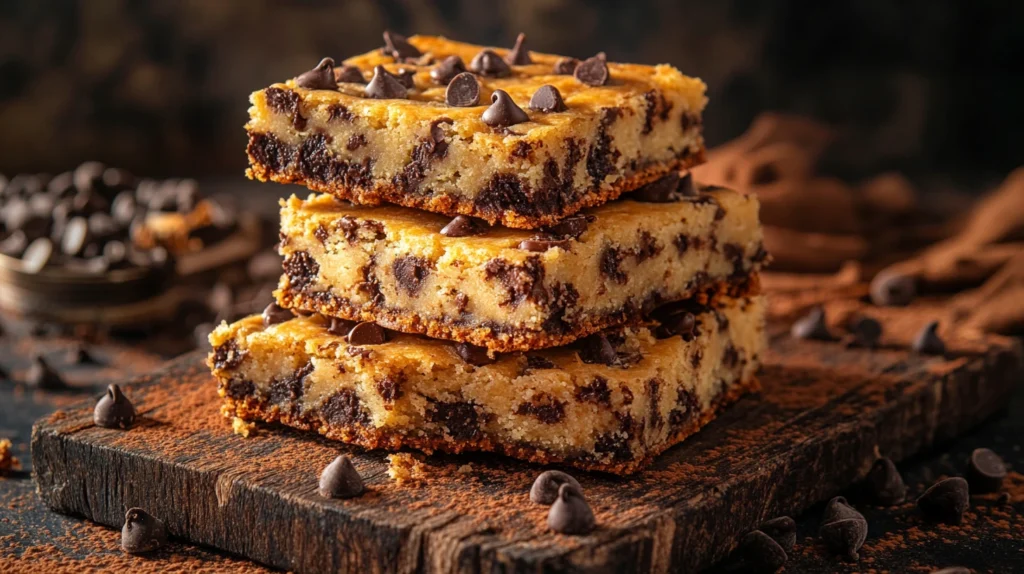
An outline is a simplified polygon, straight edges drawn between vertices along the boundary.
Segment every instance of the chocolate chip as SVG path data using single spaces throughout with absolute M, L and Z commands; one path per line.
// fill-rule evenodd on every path
M 560 75 L 572 75 L 579 64 L 579 60 L 569 57 L 564 57 L 555 62 L 553 73 Z
M 850 560 L 855 561 L 859 559 L 858 551 L 865 541 L 868 529 L 866 520 L 862 519 L 853 518 L 834 521 L 820 526 L 819 535 L 822 541 L 829 550 L 835 554 L 845 557 Z
M 774 540 L 787 552 L 791 551 L 795 545 L 796 541 L 796 523 L 790 516 L 782 516 L 763 522 L 757 529 L 768 535 Z
M 313 69 L 302 74 L 295 78 L 296 85 L 303 88 L 315 90 L 333 90 L 337 88 L 334 72 L 334 60 L 328 57 L 321 60 Z
M 397 60 L 401 60 L 419 58 L 422 54 L 419 49 L 410 44 L 406 37 L 389 31 L 384 31 L 383 36 L 385 44 L 384 50 L 386 54 L 390 55 Z
M 458 56 L 453 55 L 445 58 L 430 71 L 430 76 L 434 82 L 440 85 L 447 85 L 458 75 L 466 71 L 465 65 L 462 59 Z
M 567 111 L 567 107 L 564 102 L 560 93 L 557 88 L 551 85 L 543 85 L 532 96 L 528 107 L 533 110 L 541 111 L 546 113 Z
M 827 504 L 821 523 L 822 525 L 828 523 L 848 519 L 857 519 L 864 520 L 864 516 L 851 506 L 849 504 L 846 497 L 838 496 L 831 499 Z
M 366 84 L 366 81 L 361 69 L 359 67 L 352 65 L 345 65 L 335 71 L 335 81 L 338 83 L 351 83 Z
M 526 368 L 532 370 L 554 369 L 556 366 L 552 361 L 540 355 L 528 354 L 526 357 Z
M 609 72 L 606 61 L 602 58 L 596 56 L 587 59 L 577 65 L 573 73 L 574 77 L 581 82 L 590 86 L 601 86 L 606 84 L 609 79 Z
M 680 197 L 677 191 L 680 179 L 679 174 L 675 172 L 671 172 L 665 176 L 640 188 L 632 194 L 627 197 L 636 201 L 651 203 L 665 203 L 677 201 Z
M 525 47 L 525 33 L 519 33 L 514 46 L 506 55 L 505 60 L 509 65 L 528 65 L 533 63 L 528 50 Z
M 790 332 L 792 337 L 800 339 L 809 339 L 827 341 L 832 340 L 832 336 L 827 325 L 825 318 L 825 313 L 822 307 L 818 306 L 811 309 L 808 314 L 794 322 Z
M 570 484 L 582 494 L 582 488 L 578 481 L 567 473 L 556 470 L 549 470 L 540 474 L 535 480 L 530 491 L 530 500 L 535 503 L 549 505 L 553 504 L 559 496 L 559 489 L 564 484 Z
M 415 70 L 405 69 L 400 69 L 395 76 L 398 81 L 407 89 L 411 89 L 415 88 L 415 84 L 414 80 L 415 76 Z
M 25 381 L 28 385 L 39 389 L 48 390 L 63 390 L 68 388 L 68 385 L 60 374 L 50 366 L 43 356 L 39 355 L 35 355 L 29 368 L 26 374 Z
M 352 327 L 347 336 L 347 340 L 349 344 L 359 346 L 384 344 L 388 339 L 387 331 L 382 327 L 372 322 L 361 322 Z
M 377 99 L 402 99 L 406 98 L 407 92 L 406 88 L 395 76 L 390 73 L 381 65 L 377 65 L 374 69 L 374 74 L 372 79 L 365 87 L 364 92 L 367 97 Z
M 488 49 L 484 49 L 473 58 L 470 63 L 469 69 L 474 72 L 487 77 L 500 78 L 510 75 L 511 70 L 508 64 L 496 53 L 492 50 Z
M 505 90 L 497 89 L 492 94 L 491 98 L 492 104 L 483 113 L 481 117 L 483 122 L 488 125 L 494 127 L 503 127 L 529 121 L 529 117 L 511 98 Z
M 1007 474 L 1007 469 L 1003 460 L 994 452 L 987 448 L 978 448 L 973 451 L 968 460 L 967 478 L 972 492 L 979 494 L 996 492 L 1000 490 Z
M 484 222 L 465 215 L 459 215 L 454 218 L 439 231 L 442 235 L 453 238 L 477 235 L 486 231 L 487 227 Z
M 14 257 L 20 257 L 26 249 L 28 242 L 26 234 L 21 230 L 14 230 L 0 242 L 0 253 Z
M 291 311 L 282 307 L 276 303 L 270 303 L 264 310 L 262 314 L 264 326 L 272 326 L 290 320 L 293 316 Z
M 595 519 L 592 511 L 578 488 L 571 484 L 562 484 L 559 488 L 557 497 L 549 510 L 547 522 L 549 528 L 562 534 L 581 535 L 590 532 L 595 526 Z
M 125 226 L 130 224 L 140 212 L 137 200 L 133 191 L 126 190 L 119 193 L 114 199 L 111 205 L 111 214 L 116 223 Z
M 854 319 L 850 325 L 850 329 L 852 336 L 851 344 L 855 346 L 870 348 L 874 347 L 878 344 L 882 331 L 882 326 L 878 321 L 870 317 L 862 316 Z
M 656 332 L 657 338 L 666 338 L 678 335 L 687 341 L 691 340 L 696 326 L 696 318 L 694 314 L 687 311 L 670 314 L 660 321 L 660 325 Z
M 602 364 L 611 366 L 619 364 L 619 357 L 614 347 L 605 333 L 596 333 L 580 341 L 579 346 L 579 354 L 580 358 L 584 363 L 591 364 Z
M 318 492 L 324 498 L 351 498 L 359 496 L 365 492 L 365 485 L 360 475 L 353 465 L 349 457 L 341 454 L 322 471 L 319 480 Z
M 108 386 L 106 393 L 97 403 L 94 409 L 94 423 L 98 426 L 106 428 L 114 428 L 127 429 L 133 424 L 136 414 L 133 404 L 123 394 L 118 385 L 114 384 Z
M 912 344 L 912 348 L 915 352 L 932 355 L 944 355 L 946 348 L 944 341 L 939 336 L 937 332 L 938 326 L 938 321 L 932 321 L 921 330 L 916 336 Z
M 121 534 L 121 546 L 124 551 L 133 554 L 152 552 L 158 549 L 166 543 L 167 533 L 164 523 L 141 508 L 131 508 L 126 512 L 125 521 Z
M 416 296 L 424 282 L 430 273 L 429 263 L 424 259 L 412 256 L 406 256 L 395 259 L 392 265 L 392 272 L 398 285 L 407 293 L 412 296 Z
M 483 366 L 496 362 L 497 358 L 490 357 L 486 348 L 473 345 L 466 343 L 458 343 L 454 345 L 454 349 L 457 355 L 468 364 L 476 366 Z
M 554 225 L 543 228 L 541 232 L 556 237 L 578 239 L 588 228 L 590 223 L 596 220 L 596 216 L 580 214 L 577 214 L 566 218 Z
M 84 343 L 79 342 L 73 345 L 67 352 L 66 361 L 69 364 L 79 365 L 90 364 L 100 364 L 89 352 Z
M 892 506 L 902 503 L 906 497 L 906 486 L 897 468 L 891 459 L 882 457 L 876 460 L 869 472 L 866 479 L 869 490 L 876 503 L 885 506 Z
M 569 249 L 570 241 L 567 239 L 559 239 L 539 237 L 523 240 L 519 243 L 518 248 L 526 251 L 535 252 L 545 252 L 549 249 L 554 248 Z
M 49 238 L 41 237 L 31 242 L 27 247 L 21 257 L 21 267 L 23 272 L 33 274 L 40 272 L 47 264 L 53 254 L 53 245 Z
M 61 250 L 65 255 L 74 256 L 80 253 L 86 244 L 88 236 L 88 221 L 83 217 L 74 217 L 68 221 L 64 228 L 61 239 Z
M 788 560 L 786 552 L 776 540 L 760 530 L 754 530 L 743 537 L 738 547 L 738 551 L 744 561 L 744 572 L 761 573 L 773 573 L 779 570 Z
M 445 94 L 445 100 L 447 105 L 455 107 L 469 107 L 478 105 L 480 98 L 480 86 L 476 77 L 472 74 L 468 72 L 463 72 L 455 76 L 448 84 Z
M 969 507 L 969 489 L 967 481 L 959 476 L 940 480 L 925 491 L 917 501 L 918 508 L 930 519 L 950 524 L 960 524 L 964 513 Z
M 870 295 L 873 303 L 880 306 L 905 306 L 913 300 L 916 294 L 916 281 L 914 277 L 891 271 L 883 271 L 876 275 L 870 283 Z
M 348 320 L 332 317 L 328 329 L 327 329 L 330 334 L 343 337 L 347 336 L 356 324 L 356 322 Z

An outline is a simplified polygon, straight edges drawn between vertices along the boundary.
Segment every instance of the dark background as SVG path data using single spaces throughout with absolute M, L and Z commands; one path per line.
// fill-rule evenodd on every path
M 243 129 L 249 92 L 311 68 L 322 56 L 342 58 L 378 47 L 385 27 L 404 33 L 438 34 L 482 44 L 509 46 L 519 30 L 527 32 L 532 49 L 584 57 L 604 49 L 613 61 L 667 62 L 708 82 L 711 102 L 704 121 L 709 143 L 719 143 L 742 132 L 759 110 L 785 110 L 807 114 L 838 126 L 845 135 L 831 162 L 840 172 L 865 173 L 893 167 L 914 173 L 1003 174 L 1020 164 L 1024 145 L 1024 2 L 909 1 L 873 0 L 851 2 L 727 0 L 711 2 L 655 0 L 588 2 L 581 0 L 428 1 L 212 0 L 0 0 L 0 172 L 62 171 L 86 159 L 97 159 L 150 176 L 240 174 L 245 166 Z

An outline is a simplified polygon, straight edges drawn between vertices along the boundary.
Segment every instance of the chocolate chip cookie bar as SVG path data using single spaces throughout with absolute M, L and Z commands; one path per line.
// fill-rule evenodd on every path
M 499 352 L 520 351 L 563 345 L 607 327 L 636 321 L 655 305 L 703 294 L 740 294 L 756 289 L 756 274 L 765 259 L 756 197 L 720 188 L 697 190 L 689 179 L 672 176 L 632 195 L 645 201 L 621 200 L 592 208 L 539 231 L 511 230 L 461 216 L 454 219 L 397 206 L 359 207 L 324 194 L 282 201 L 280 253 L 284 256 L 284 272 L 275 296 L 283 307 L 357 321 L 372 321 L 391 329 L 474 344 Z M 664 193 L 682 193 L 673 199 Z
M 639 187 L 670 172 L 702 162 L 704 151 L 701 114 L 706 102 L 704 84 L 667 65 L 649 66 L 608 62 L 601 54 L 583 61 L 528 51 L 521 40 L 513 50 L 494 49 L 427 36 L 405 38 L 385 33 L 385 48 L 348 59 L 339 67 L 329 57 L 307 73 L 252 94 L 248 131 L 249 178 L 298 184 L 364 205 L 387 202 L 449 215 L 464 214 L 513 228 L 535 229 Z
M 252 316 L 231 324 L 222 323 L 212 334 L 209 364 L 217 378 L 226 416 L 284 424 L 368 448 L 398 449 L 407 447 L 430 452 L 491 451 L 539 463 L 561 463 L 619 474 L 634 473 L 653 457 L 693 433 L 713 418 L 716 411 L 756 385 L 754 376 L 765 349 L 763 296 L 719 299 L 712 308 L 691 302 L 660 307 L 643 326 L 606 330 L 566 347 L 489 357 L 482 348 L 387 331 L 372 323 L 349 325 L 317 315 L 296 317 Z

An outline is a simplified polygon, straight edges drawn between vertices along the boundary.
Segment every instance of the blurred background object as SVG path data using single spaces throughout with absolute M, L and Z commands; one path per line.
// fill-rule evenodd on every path
M 711 103 L 704 117 L 709 144 L 718 145 L 743 133 L 761 110 L 776 110 L 812 117 L 833 127 L 837 136 L 824 162 L 830 172 L 862 178 L 886 170 L 971 176 L 1005 174 L 1024 157 L 1024 139 L 1014 137 L 1024 126 L 1024 34 L 1024 4 L 993 1 L 883 2 L 824 3 L 801 0 L 727 0 L 720 2 L 645 0 L 626 2 L 567 0 L 465 1 L 180 0 L 6 0 L 0 8 L 0 172 L 59 172 L 90 158 L 153 177 L 239 174 L 245 165 L 243 131 L 249 92 L 306 70 L 326 55 L 339 59 L 377 47 L 385 27 L 404 33 L 440 34 L 475 43 L 509 46 L 523 30 L 536 50 L 584 57 L 604 50 L 612 60 L 670 64 L 707 81 Z

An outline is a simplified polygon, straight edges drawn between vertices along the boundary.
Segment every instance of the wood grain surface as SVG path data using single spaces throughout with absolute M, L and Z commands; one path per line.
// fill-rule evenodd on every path
M 273 566 L 298 572 L 522 572 L 695 571 L 727 555 L 738 537 L 764 519 L 781 514 L 796 514 L 863 477 L 878 452 L 899 460 L 966 431 L 1006 404 L 1024 364 L 1020 345 L 1005 341 L 952 347 L 947 357 L 919 356 L 900 348 L 856 349 L 833 343 L 797 341 L 777 332 L 761 376 L 763 390 L 740 401 L 700 433 L 660 457 L 650 469 L 626 479 L 575 471 L 600 524 L 588 537 L 566 537 L 546 531 L 546 508 L 529 503 L 527 492 L 540 468 L 491 455 L 427 457 L 427 475 L 415 484 L 398 485 L 388 477 L 385 453 L 357 451 L 330 441 L 280 427 L 260 427 L 249 439 L 235 435 L 220 414 L 215 385 L 198 353 L 176 359 L 153 374 L 127 383 L 126 391 L 143 416 L 129 432 L 94 427 L 91 400 L 63 409 L 38 422 L 32 433 L 32 457 L 39 493 L 51 508 L 120 528 L 126 507 L 141 506 L 163 519 L 174 537 L 218 548 Z M 318 471 L 340 452 L 351 452 L 370 490 L 366 496 L 350 500 L 323 500 L 316 493 Z

